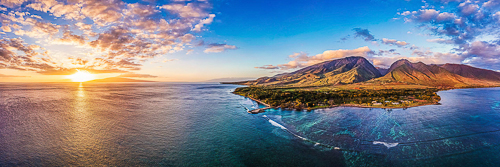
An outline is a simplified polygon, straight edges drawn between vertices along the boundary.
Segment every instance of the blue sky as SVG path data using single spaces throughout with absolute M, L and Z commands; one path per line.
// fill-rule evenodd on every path
M 458 63 L 500 71 L 498 30 L 500 0 L 465 1 L 461 0 L 431 0 L 427 1 L 407 0 L 305 1 L 231 1 L 227 0 L 209 1 L 174 0 L 170 1 L 129 1 L 111 0 L 107 1 L 11 0 L 0 0 L 1 33 L 0 49 L 0 78 L 5 81 L 60 81 L 78 69 L 97 74 L 99 78 L 121 76 L 161 81 L 202 81 L 217 78 L 256 78 L 294 70 L 323 61 L 350 56 L 363 56 L 379 67 L 386 67 L 398 59 L 405 58 L 415 62 L 420 61 L 431 64 Z

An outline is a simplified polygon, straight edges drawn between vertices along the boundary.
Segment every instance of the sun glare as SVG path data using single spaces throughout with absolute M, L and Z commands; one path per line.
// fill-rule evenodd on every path
M 93 80 L 95 79 L 94 75 L 88 72 L 89 71 L 77 70 L 79 71 L 74 74 L 68 76 L 66 77 L 70 79 L 74 82 L 84 82 L 88 81 Z

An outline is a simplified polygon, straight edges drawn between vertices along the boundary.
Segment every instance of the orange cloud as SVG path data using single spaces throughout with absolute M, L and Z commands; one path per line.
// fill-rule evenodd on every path
M 49 0 L 23 1 L 19 0 L 0 0 L 7 7 L 5 12 L 0 13 L 0 18 L 2 22 L 1 33 L 9 33 L 9 36 L 22 36 L 30 41 L 35 41 L 43 47 L 28 44 L 23 40 L 2 35 L 0 41 L 0 68 L 34 71 L 42 74 L 55 75 L 64 74 L 77 69 L 83 69 L 97 73 L 113 73 L 140 70 L 146 60 L 166 55 L 183 50 L 187 47 L 193 47 L 191 43 L 198 37 L 193 34 L 200 31 L 207 25 L 213 22 L 216 14 L 209 14 L 212 6 L 208 1 L 179 2 L 175 1 L 159 7 L 154 4 L 135 3 L 131 4 L 118 0 L 71 0 L 67 1 Z M 69 55 L 47 46 L 54 44 L 70 44 L 81 50 L 80 55 Z M 206 53 L 222 52 L 227 49 L 237 49 L 232 45 L 211 45 L 207 48 Z M 41 17 L 22 10 L 34 10 L 51 14 Z M 161 16 L 166 12 L 173 14 L 166 17 Z M 56 23 L 50 20 L 61 20 Z M 20 4 L 26 7 L 19 8 Z M 187 53 L 193 52 L 190 48 Z

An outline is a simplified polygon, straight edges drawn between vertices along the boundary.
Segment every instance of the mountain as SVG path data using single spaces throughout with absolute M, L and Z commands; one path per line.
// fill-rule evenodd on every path
M 500 73 L 494 71 L 477 68 L 466 65 L 456 64 L 450 64 L 438 65 L 432 64 L 428 65 L 421 62 L 413 63 L 405 59 L 398 60 L 391 65 L 389 69 L 376 68 L 368 61 L 362 57 L 348 57 L 319 63 L 290 73 L 284 73 L 276 75 L 272 77 L 263 77 L 256 80 L 237 82 L 226 82 L 232 84 L 267 86 L 289 86 L 293 87 L 310 86 L 319 86 L 338 85 L 353 84 L 357 87 L 363 86 L 371 86 L 391 84 L 401 85 L 417 85 L 444 88 L 481 87 L 500 86 Z
M 127 78 L 117 77 L 109 77 L 111 78 L 98 79 L 90 81 L 87 82 L 156 82 L 154 81 L 140 80 Z
M 396 68 L 400 66 L 405 65 L 412 66 L 412 63 L 409 61 L 405 59 L 401 59 L 393 63 L 390 67 L 386 72 L 386 74 L 392 71 Z
M 281 74 L 271 77 L 264 77 L 251 81 L 239 82 L 235 84 L 254 85 L 276 85 L 285 86 L 283 85 L 292 86 L 320 86 L 324 85 L 347 84 L 356 83 L 365 81 L 382 76 L 380 72 L 368 61 L 362 57 L 347 57 L 345 58 L 337 59 L 320 63 L 303 68 L 294 72 Z
M 407 60 L 403 59 L 394 62 L 388 70 L 388 73 L 383 77 L 375 79 L 375 81 L 394 81 L 412 84 L 440 87 L 454 88 L 480 86 L 489 86 L 498 85 L 500 80 L 499 73 L 492 71 L 480 69 L 464 65 L 449 64 L 441 65 L 427 65 L 421 62 L 413 63 Z
M 479 80 L 498 81 L 500 81 L 500 73 L 494 71 L 477 68 L 466 65 L 458 64 L 445 64 L 439 66 L 455 74 L 457 74 L 464 77 L 471 78 Z

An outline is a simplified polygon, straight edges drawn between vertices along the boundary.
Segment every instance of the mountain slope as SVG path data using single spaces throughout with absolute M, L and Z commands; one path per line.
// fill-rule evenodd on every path
M 484 69 L 477 68 L 466 65 L 458 64 L 445 64 L 439 66 L 453 73 L 467 78 L 471 78 L 481 80 L 496 81 L 500 81 L 500 73 L 498 72 L 493 71 Z
M 291 87 L 314 86 L 344 85 L 348 84 L 357 85 L 354 87 L 390 85 L 404 85 L 425 86 L 445 88 L 481 87 L 500 86 L 500 73 L 494 71 L 476 68 L 470 66 L 457 64 L 432 65 L 428 65 L 421 62 L 413 63 L 405 59 L 399 60 L 393 63 L 389 69 L 377 69 L 363 57 L 348 57 L 319 63 L 290 73 L 279 74 L 272 77 L 263 77 L 256 80 L 239 82 L 233 82 L 228 84 L 235 84 L 265 86 L 286 86 Z M 385 74 L 383 77 L 381 71 Z
M 392 64 L 390 69 L 388 73 L 384 76 L 374 80 L 379 81 L 383 81 L 387 82 L 394 81 L 406 83 L 438 87 L 458 88 L 460 87 L 483 86 L 489 86 L 498 85 L 498 82 L 494 82 L 485 80 L 486 76 L 477 77 L 473 77 L 470 73 L 466 72 L 468 70 L 450 70 L 454 72 L 451 72 L 442 66 L 434 65 L 427 65 L 421 62 L 416 63 L 412 63 L 407 60 L 399 60 Z M 448 67 L 450 69 L 460 69 L 458 68 L 452 68 L 449 64 Z M 466 66 L 464 65 L 458 65 L 461 66 Z
M 382 76 L 378 70 L 368 61 L 362 57 L 348 57 L 344 58 L 328 61 L 303 68 L 294 72 L 281 74 L 271 77 L 263 77 L 253 81 L 241 82 L 237 84 L 254 85 L 276 85 L 299 86 L 319 86 L 324 85 L 345 84 L 356 83 L 365 81 Z
M 393 63 L 389 69 L 387 69 L 386 74 L 391 72 L 396 68 L 400 66 L 405 65 L 405 64 L 409 66 L 412 66 L 412 63 L 409 61 L 405 59 L 401 59 Z

